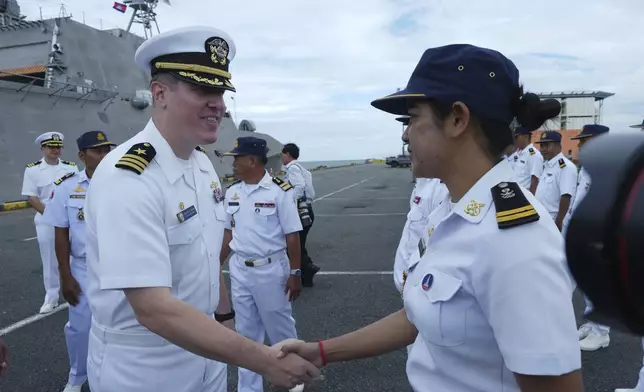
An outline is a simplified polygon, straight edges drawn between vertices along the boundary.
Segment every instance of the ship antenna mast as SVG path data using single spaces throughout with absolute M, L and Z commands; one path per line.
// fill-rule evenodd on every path
M 153 24 L 156 28 L 157 34 L 160 34 L 160 30 L 156 18 L 156 14 L 155 10 L 158 5 L 159 0 L 124 0 L 123 3 L 132 8 L 133 12 L 127 27 L 126 31 L 130 33 L 133 23 L 137 23 L 142 25 L 146 39 L 153 37 Z M 160 0 L 167 4 L 170 5 L 170 0 Z

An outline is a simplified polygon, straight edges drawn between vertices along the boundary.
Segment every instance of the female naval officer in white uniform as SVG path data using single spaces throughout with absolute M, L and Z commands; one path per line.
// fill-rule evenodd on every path
M 408 269 L 403 290 L 405 308 L 360 330 L 335 338 L 314 343 L 295 342 L 282 345 L 282 352 L 294 352 L 319 365 L 381 355 L 414 343 L 407 362 L 407 375 L 414 392 L 582 392 L 581 358 L 571 297 L 573 288 L 565 263 L 563 239 L 548 213 L 532 194 L 519 186 L 510 166 L 500 155 L 513 141 L 509 126 L 515 117 L 524 127 L 534 130 L 559 113 L 561 104 L 553 100 L 541 101 L 536 95 L 523 93 L 518 70 L 510 60 L 494 50 L 459 44 L 429 49 L 424 53 L 405 89 L 371 103 L 377 108 L 395 114 L 410 113 L 414 126 L 408 130 L 415 176 L 440 178 L 451 193 L 430 216 L 425 250 L 420 261 Z

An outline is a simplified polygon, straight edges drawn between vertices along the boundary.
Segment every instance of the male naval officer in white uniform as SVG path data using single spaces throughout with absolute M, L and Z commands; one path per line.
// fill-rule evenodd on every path
M 271 177 L 265 168 L 267 157 L 266 140 L 254 137 L 239 137 L 233 150 L 224 155 L 234 156 L 233 170 L 239 180 L 228 187 L 225 202 L 227 222 L 220 259 L 223 263 L 233 251 L 229 263 L 231 283 L 232 301 L 236 310 L 235 327 L 239 333 L 259 343 L 265 342 L 266 334 L 273 345 L 284 340 L 298 338 L 290 302 L 299 296 L 301 289 L 300 250 L 299 233 L 302 229 L 292 185 L 278 178 Z M 263 392 L 263 383 L 261 375 L 240 367 L 238 374 L 238 392 Z
M 88 271 L 87 295 L 93 317 L 89 340 L 88 377 L 92 392 L 223 392 L 227 390 L 227 370 L 224 362 L 256 371 L 278 387 L 292 387 L 303 382 L 309 382 L 320 373 L 312 364 L 296 356 L 278 360 L 275 349 L 245 338 L 218 322 L 233 316 L 221 272 L 219 259 L 226 218 L 220 180 L 201 144 L 214 143 L 226 109 L 223 97 L 225 91 L 235 91 L 228 68 L 236 53 L 234 42 L 225 32 L 209 27 L 190 27 L 165 32 L 146 41 L 136 50 L 135 61 L 140 68 L 152 74 L 150 89 L 153 99 L 152 117 L 145 129 L 115 149 L 104 158 L 94 174 L 86 200 L 86 251 Z
M 294 189 L 293 195 L 298 203 L 298 210 L 300 207 L 299 200 L 306 199 L 307 212 L 310 219 L 310 225 L 303 224 L 303 228 L 300 232 L 300 243 L 302 266 L 302 285 L 305 287 L 312 287 L 315 274 L 320 271 L 320 267 L 314 264 L 306 248 L 306 241 L 310 230 L 315 220 L 312 204 L 315 197 L 315 192 L 311 173 L 298 162 L 300 151 L 298 146 L 293 143 L 286 143 L 282 150 L 282 160 L 285 166 L 286 174 L 284 180 L 290 183 Z
M 514 144 L 517 148 L 516 155 L 517 158 L 513 166 L 513 169 L 517 176 L 518 182 L 520 185 L 527 189 L 534 195 L 536 192 L 540 177 L 543 171 L 543 156 L 531 142 L 531 138 L 532 132 L 523 127 L 519 126 L 514 131 Z
M 87 190 L 96 167 L 114 145 L 107 138 L 103 131 L 89 131 L 77 138 L 78 156 L 86 168 L 79 173 L 69 173 L 54 182 L 56 186 L 54 196 L 45 210 L 44 219 L 55 227 L 55 246 L 62 286 L 62 294 L 69 304 L 69 319 L 64 328 L 70 365 L 70 370 L 67 384 L 63 392 L 79 392 L 87 379 L 87 363 L 88 341 L 91 322 L 91 313 L 86 295 L 87 287 L 86 283 L 87 271 L 85 256 L 85 236 L 84 207 Z
M 43 270 L 44 285 L 46 294 L 39 312 L 43 314 L 51 312 L 58 305 L 60 286 L 58 268 L 54 247 L 54 228 L 43 220 L 43 213 L 52 196 L 54 187 L 53 182 L 66 174 L 78 172 L 76 163 L 59 159 L 63 147 L 64 135 L 58 132 L 48 132 L 39 136 L 35 142 L 40 148 L 44 158 L 28 164 L 24 173 L 22 189 L 22 195 L 27 197 L 29 205 L 37 211 L 34 218 Z
M 566 216 L 572 204 L 571 203 L 575 196 L 577 184 L 577 167 L 567 158 L 561 153 L 561 140 L 562 136 L 559 132 L 553 131 L 544 131 L 537 142 L 540 146 L 540 150 L 544 158 L 544 168 L 540 178 L 535 196 L 545 207 L 561 232 L 563 225 Z

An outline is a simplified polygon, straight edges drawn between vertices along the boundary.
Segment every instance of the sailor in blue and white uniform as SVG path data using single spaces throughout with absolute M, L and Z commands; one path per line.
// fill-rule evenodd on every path
M 514 142 L 510 126 L 514 118 L 527 129 L 538 129 L 545 120 L 559 115 L 562 106 L 555 100 L 541 101 L 536 94 L 525 93 L 519 82 L 519 72 L 512 62 L 499 52 L 470 45 L 457 44 L 429 49 L 423 54 L 405 89 L 375 101 L 371 105 L 393 114 L 410 114 L 413 126 L 407 129 L 413 163 L 418 176 L 441 179 L 450 193 L 429 218 L 430 234 L 420 261 L 408 269 L 403 287 L 404 308 L 365 328 L 339 337 L 315 343 L 286 343 L 281 351 L 297 353 L 319 365 L 385 354 L 414 342 L 407 363 L 407 376 L 414 392 L 582 392 L 581 360 L 572 301 L 573 286 L 566 267 L 563 238 L 542 204 L 528 191 L 515 182 L 516 175 L 501 153 Z
M 551 217 L 555 222 L 560 231 L 563 229 L 563 224 L 567 214 L 569 213 L 576 192 L 577 184 L 577 168 L 574 163 L 564 156 L 561 150 L 561 141 L 562 137 L 561 133 L 554 131 L 544 131 L 537 142 L 544 159 L 544 165 L 535 196 L 544 206 Z
M 29 205 L 37 211 L 34 217 L 37 237 L 43 269 L 43 278 L 46 295 L 39 312 L 43 314 L 51 312 L 58 304 L 60 286 L 58 268 L 54 247 L 54 228 L 45 222 L 42 217 L 46 207 L 52 197 L 54 189 L 54 181 L 69 173 L 77 173 L 78 169 L 75 162 L 61 160 L 60 156 L 64 145 L 64 134 L 57 132 L 46 132 L 38 137 L 34 142 L 39 146 L 43 155 L 42 159 L 28 164 L 24 173 L 22 191 L 22 195 L 27 197 Z
M 531 142 L 532 132 L 523 127 L 519 126 L 514 131 L 515 145 L 517 148 L 516 155 L 517 159 L 513 168 L 517 176 L 519 184 L 530 191 L 531 193 L 535 194 L 539 181 L 539 179 L 543 171 L 543 157 L 541 153 Z
M 292 184 L 275 177 L 271 177 L 265 168 L 268 150 L 265 140 L 254 137 L 239 137 L 233 150 L 223 155 L 234 156 L 233 170 L 238 181 L 230 185 L 226 191 L 225 206 L 227 221 L 220 259 L 223 263 L 232 252 L 229 261 L 232 303 L 235 310 L 235 329 L 242 335 L 259 343 L 264 343 L 266 336 L 274 344 L 289 338 L 297 338 L 296 324 L 292 314 L 291 301 L 295 300 L 301 292 L 301 261 L 299 233 L 302 228 Z M 262 376 L 247 369 L 239 368 L 238 390 L 245 392 L 264 392 Z M 297 386 L 295 390 L 301 390 L 304 386 Z
M 56 186 L 54 196 L 45 210 L 44 219 L 55 228 L 55 245 L 62 286 L 62 293 L 69 305 L 69 320 L 64 328 L 70 364 L 68 382 L 63 392 L 80 392 L 83 384 L 87 379 L 87 363 L 88 341 L 91 322 L 91 312 L 86 295 L 86 285 L 87 269 L 85 257 L 85 227 L 84 208 L 86 193 L 89 187 L 91 178 L 99 163 L 115 144 L 110 142 L 104 132 L 92 131 L 83 134 L 77 140 L 79 156 L 86 168 L 79 173 L 69 173 L 54 182 Z

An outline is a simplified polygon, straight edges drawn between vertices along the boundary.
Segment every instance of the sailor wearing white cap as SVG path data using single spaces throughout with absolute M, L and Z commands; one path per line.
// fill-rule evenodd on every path
M 22 190 L 21 194 L 27 197 L 29 205 L 37 211 L 34 219 L 43 269 L 43 276 L 45 291 L 46 292 L 44 302 L 39 311 L 42 314 L 51 312 L 58 305 L 60 285 L 58 267 L 54 247 L 54 227 L 46 223 L 42 217 L 45 209 L 52 196 L 54 186 L 53 182 L 67 173 L 77 173 L 78 169 L 75 162 L 60 160 L 60 156 L 63 148 L 64 134 L 57 132 L 46 132 L 36 138 L 35 143 L 40 147 L 43 157 L 39 160 L 28 164 L 24 172 Z
M 214 144 L 226 108 L 223 97 L 225 90 L 234 91 L 229 66 L 235 55 L 235 44 L 225 32 L 209 27 L 191 27 L 168 31 L 141 44 L 135 55 L 137 65 L 152 76 L 150 88 L 154 102 L 151 119 L 144 129 L 104 158 L 94 174 L 85 204 L 86 254 L 88 269 L 87 294 L 93 316 L 89 340 L 88 377 L 92 392 L 137 392 L 141 391 L 170 392 L 223 392 L 227 390 L 227 372 L 225 362 L 255 371 L 279 387 L 292 387 L 303 382 L 309 382 L 320 373 L 313 365 L 294 355 L 280 361 L 274 349 L 252 341 L 231 330 L 234 316 L 221 272 L 219 259 L 226 219 L 221 183 L 209 158 L 199 144 Z

